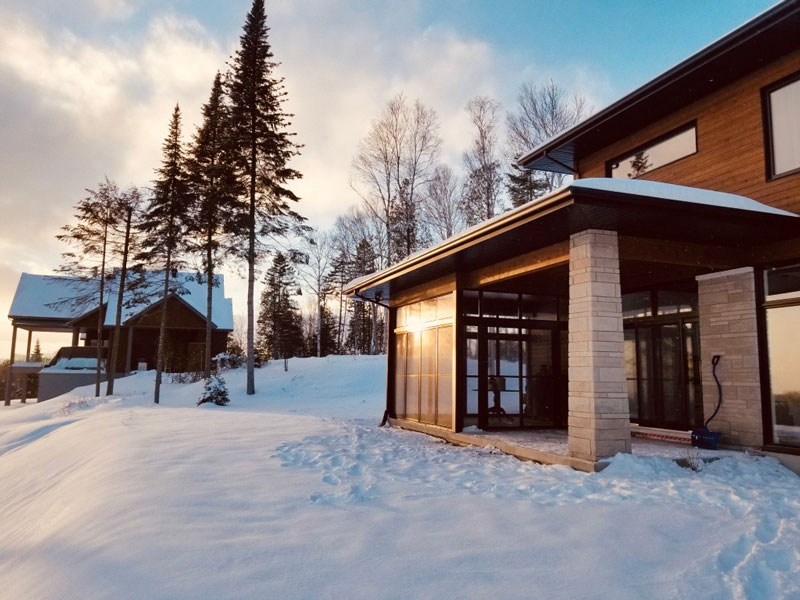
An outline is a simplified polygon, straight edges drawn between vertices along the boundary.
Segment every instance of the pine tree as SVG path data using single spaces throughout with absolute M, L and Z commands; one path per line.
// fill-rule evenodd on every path
M 119 195 L 115 207 L 116 218 L 113 223 L 113 227 L 116 234 L 112 250 L 118 257 L 120 261 L 117 282 L 117 301 L 115 309 L 115 319 L 107 377 L 106 395 L 113 395 L 116 365 L 118 361 L 121 329 L 122 311 L 126 293 L 135 290 L 136 284 L 135 280 L 128 278 L 130 257 L 138 251 L 138 238 L 136 234 L 142 208 L 142 199 L 139 190 L 134 187 Z M 125 370 L 130 367 L 126 363 Z
M 161 314 L 154 395 L 154 403 L 159 403 L 162 373 L 164 366 L 168 297 L 177 291 L 176 282 L 170 282 L 173 271 L 177 272 L 186 243 L 186 221 L 191 205 L 191 197 L 181 139 L 181 115 L 179 106 L 176 104 L 169 126 L 169 132 L 162 147 L 163 155 L 161 167 L 156 170 L 157 178 L 154 182 L 153 194 L 141 223 L 140 229 L 145 239 L 143 251 L 139 254 L 139 258 L 148 264 L 157 266 L 163 272 L 163 284 Z
M 35 342 L 34 349 L 30 357 L 31 362 L 35 362 L 41 363 L 43 359 L 40 343 L 38 337 Z
M 262 294 L 260 311 L 258 321 L 258 340 L 259 350 L 266 356 L 272 359 L 284 358 L 284 369 L 287 369 L 288 358 L 302 348 L 303 338 L 300 313 L 293 299 L 297 289 L 294 267 L 284 254 L 279 252 L 275 257 L 266 275 L 266 286 Z
M 87 190 L 89 195 L 77 203 L 75 217 L 78 224 L 61 227 L 64 233 L 56 236 L 60 240 L 74 247 L 75 251 L 69 251 L 62 254 L 64 261 L 59 270 L 74 276 L 80 281 L 95 279 L 98 285 L 96 298 L 93 294 L 73 300 L 78 304 L 98 306 L 97 329 L 97 360 L 95 382 L 95 397 L 100 395 L 103 341 L 103 328 L 106 287 L 108 276 L 107 262 L 109 253 L 110 236 L 118 214 L 116 210 L 119 192 L 116 185 L 106 177 L 96 190 Z
M 349 327 L 347 345 L 357 354 L 377 354 L 378 344 L 377 329 L 377 311 L 375 303 L 354 302 Z M 373 272 L 376 258 L 374 251 L 367 240 L 362 240 L 357 247 L 350 275 L 352 279 Z
M 213 290 L 218 284 L 215 274 L 220 262 L 220 250 L 224 242 L 224 236 L 230 233 L 232 217 L 238 196 L 243 192 L 237 169 L 230 130 L 230 110 L 224 101 L 221 75 L 216 73 L 209 100 L 202 108 L 203 122 L 195 134 L 187 161 L 187 168 L 192 194 L 196 199 L 190 217 L 189 252 L 200 255 L 202 266 L 201 281 L 205 282 L 207 290 L 204 365 L 204 378 L 209 379 L 211 375 L 211 350 L 213 319 Z
M 298 200 L 297 196 L 286 187 L 286 183 L 301 176 L 299 172 L 289 167 L 288 163 L 300 150 L 287 130 L 290 116 L 281 107 L 286 98 L 282 80 L 274 75 L 275 64 L 269 41 L 263 0 L 254 0 L 240 38 L 240 46 L 234 58 L 229 86 L 233 132 L 247 187 L 247 201 L 238 204 L 238 221 L 234 229 L 242 232 L 247 241 L 242 253 L 248 265 L 247 327 L 247 394 L 254 394 L 255 338 L 254 305 L 255 267 L 259 252 L 257 236 L 262 235 L 272 239 L 285 235 L 302 224 L 303 218 L 290 208 L 290 203 Z
M 511 169 L 506 174 L 506 187 L 512 206 L 516 208 L 534 200 L 549 191 L 548 181 L 536 178 L 533 171 L 512 165 Z

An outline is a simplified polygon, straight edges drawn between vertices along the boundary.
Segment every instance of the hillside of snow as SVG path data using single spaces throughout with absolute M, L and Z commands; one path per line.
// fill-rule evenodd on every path
M 118 381 L 118 396 L 95 400 L 89 387 L 44 403 L 0 410 L 0 568 L 3 599 L 390 598 L 800 598 L 800 479 L 771 459 L 727 455 L 696 474 L 666 459 L 618 455 L 601 474 L 583 474 L 564 467 L 535 465 L 487 450 L 454 447 L 423 435 L 376 427 L 383 412 L 385 361 L 383 357 L 291 359 L 288 374 L 278 362 L 257 371 L 257 395 L 245 396 L 243 371 L 226 373 L 232 400 L 228 407 L 194 406 L 202 384 L 166 384 L 159 407 L 152 404 L 152 371 Z

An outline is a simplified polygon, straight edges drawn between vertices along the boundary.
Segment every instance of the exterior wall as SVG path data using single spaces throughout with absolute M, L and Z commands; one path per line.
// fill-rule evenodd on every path
M 570 456 L 588 460 L 595 460 L 631 450 L 630 423 L 624 363 L 624 349 L 618 241 L 616 232 L 588 230 L 571 236 L 570 240 L 569 353 L 569 414 L 568 419 Z
M 757 306 L 754 271 L 751 267 L 698 276 L 699 314 L 702 360 L 702 377 L 704 412 L 707 418 L 713 414 L 718 400 L 718 392 L 712 373 L 711 359 L 715 355 L 722 355 L 716 371 L 722 385 L 723 399 L 719 413 L 709 426 L 709 430 L 722 432 L 721 443 L 745 446 L 760 446 L 763 442 L 762 416 L 757 325 Z
M 800 69 L 800 50 L 791 54 L 692 104 L 652 124 L 638 132 L 621 139 L 599 151 L 579 159 L 578 166 L 581 177 L 606 177 L 606 162 L 677 127 L 696 119 L 698 153 L 642 175 L 642 179 L 685 185 L 743 195 L 773 206 L 800 213 L 800 173 L 767 181 L 765 169 L 765 140 L 763 127 L 761 88 L 770 84 Z

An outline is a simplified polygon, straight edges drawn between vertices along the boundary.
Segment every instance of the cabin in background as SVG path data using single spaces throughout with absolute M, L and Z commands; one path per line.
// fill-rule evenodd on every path
M 109 355 L 115 322 L 118 291 L 112 281 L 108 286 L 105 304 L 100 308 L 89 299 L 97 297 L 97 281 L 62 276 L 40 275 L 22 273 L 9 313 L 13 330 L 10 371 L 12 376 L 36 374 L 42 366 L 30 364 L 31 341 L 33 332 L 63 332 L 72 334 L 71 347 L 96 348 L 99 344 Z M 168 310 L 165 367 L 166 372 L 200 371 L 204 362 L 206 319 L 206 286 L 188 273 L 179 273 L 177 279 L 180 289 L 168 297 Z M 119 352 L 114 368 L 116 374 L 123 375 L 139 368 L 154 369 L 156 364 L 162 303 L 160 285 L 155 283 L 145 292 L 138 292 L 136 299 L 127 295 L 123 299 Z M 229 334 L 233 329 L 232 299 L 225 297 L 224 277 L 219 274 L 213 291 L 212 340 L 212 356 L 225 351 Z M 14 363 L 18 329 L 27 331 L 26 362 Z M 103 333 L 99 343 L 97 333 L 98 311 L 102 311 Z M 6 403 L 10 402 L 11 380 L 8 376 L 5 394 Z M 68 353 L 63 347 L 59 354 L 66 362 Z M 54 387 L 62 391 L 63 385 Z M 111 367 L 103 365 L 104 370 Z

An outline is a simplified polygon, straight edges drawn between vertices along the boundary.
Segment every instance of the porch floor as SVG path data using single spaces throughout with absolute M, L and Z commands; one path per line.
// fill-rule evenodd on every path
M 391 425 L 432 435 L 458 445 L 469 445 L 481 447 L 492 447 L 521 459 L 530 460 L 544 464 L 562 464 L 582 471 L 595 472 L 602 470 L 608 462 L 602 461 L 593 462 L 568 456 L 568 431 L 563 429 L 541 430 L 502 431 L 487 432 L 479 430 L 467 431 L 456 433 L 440 428 L 403 420 L 390 419 Z M 656 440 L 632 435 L 632 454 L 642 456 L 657 456 L 672 459 L 686 459 L 690 443 Z M 700 458 L 710 458 L 737 454 L 736 450 L 712 450 L 696 449 Z

